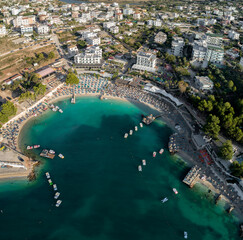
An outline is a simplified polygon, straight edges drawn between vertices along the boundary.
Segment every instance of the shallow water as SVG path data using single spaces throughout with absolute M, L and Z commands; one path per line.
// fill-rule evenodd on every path
M 236 217 L 226 214 L 222 204 L 215 206 L 212 199 L 200 188 L 190 189 L 180 181 L 188 170 L 186 163 L 175 156 L 171 157 L 167 150 L 168 139 L 172 131 L 161 121 L 156 121 L 149 126 L 145 126 L 126 139 L 122 136 L 141 121 L 141 114 L 150 113 L 147 108 L 141 108 L 128 102 L 111 100 L 100 100 L 94 97 L 77 98 L 76 104 L 72 105 L 68 99 L 57 103 L 65 112 L 62 114 L 50 111 L 42 116 L 28 123 L 25 127 L 20 137 L 23 150 L 28 145 L 39 144 L 44 148 L 54 149 L 57 153 L 61 153 L 65 156 L 64 160 L 57 157 L 52 160 L 41 159 L 43 163 L 39 169 L 38 179 L 33 184 L 25 181 L 16 181 L 0 184 L 0 207 L 3 211 L 0 215 L 0 239 L 17 239 L 86 240 L 115 240 L 142 239 L 146 240 L 157 239 L 183 239 L 183 232 L 188 231 L 188 239 L 206 240 L 231 239 L 238 239 L 238 225 Z M 59 209 L 54 206 L 54 191 L 48 184 L 44 172 L 49 171 L 53 182 L 57 184 L 63 202 Z M 136 170 L 142 159 L 146 159 L 147 164 L 141 173 Z M 162 156 L 152 157 L 152 151 L 158 151 L 162 147 L 166 149 Z M 169 201 L 163 204 L 159 201 L 164 197 L 168 197 Z M 180 194 L 175 195 L 172 190 L 174 186 Z M 36 154 L 41 151 L 35 150 Z

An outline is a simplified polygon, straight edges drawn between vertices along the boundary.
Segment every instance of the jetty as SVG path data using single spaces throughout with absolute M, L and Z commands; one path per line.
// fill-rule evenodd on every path
M 154 114 L 151 114 L 145 117 L 143 117 L 142 122 L 146 124 L 147 125 L 151 124 L 155 119 L 156 118 L 152 115 Z
M 193 166 L 189 172 L 187 174 L 183 180 L 184 183 L 188 185 L 189 185 L 190 188 L 192 188 L 196 182 L 198 178 L 200 175 L 200 173 L 199 173 L 201 169 L 202 168 L 200 168 L 196 165 L 194 166 Z
M 53 159 L 55 156 L 56 155 L 47 151 L 49 150 L 44 149 L 40 154 L 41 158 L 42 157 Z
M 75 96 L 74 92 L 71 99 L 71 103 L 74 104 L 76 103 Z
M 179 146 L 177 145 L 176 136 L 177 138 L 177 133 L 173 133 L 175 134 L 172 134 L 169 138 L 168 148 L 170 153 L 173 154 L 177 153 L 179 149 Z
M 222 198 L 222 194 L 219 194 L 215 200 L 215 204 L 217 205 L 218 203 Z

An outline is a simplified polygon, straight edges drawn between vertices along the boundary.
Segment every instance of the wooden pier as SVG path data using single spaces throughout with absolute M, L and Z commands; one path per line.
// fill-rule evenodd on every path
M 200 173 L 201 168 L 199 168 L 196 164 L 195 166 L 191 168 L 191 169 L 187 174 L 183 180 L 184 183 L 188 185 L 192 188 L 196 182 L 199 176 L 200 176 L 199 171 Z
M 75 96 L 74 92 L 71 99 L 71 103 L 74 104 L 75 104 L 76 100 L 75 102 Z
M 151 114 L 145 117 L 143 117 L 142 122 L 146 124 L 147 125 L 151 124 L 154 120 L 162 116 L 160 115 L 162 114 L 155 116 L 152 115 L 154 114 Z

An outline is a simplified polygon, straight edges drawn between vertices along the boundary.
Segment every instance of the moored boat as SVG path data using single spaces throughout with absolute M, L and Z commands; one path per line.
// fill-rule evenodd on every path
M 64 159 L 64 156 L 60 153 L 58 156 L 62 159 Z
M 54 191 L 57 191 L 57 185 L 55 184 L 53 184 L 53 187 Z
M 54 199 L 57 199 L 60 195 L 59 191 L 58 193 L 57 191 L 54 196 Z
M 125 133 L 124 138 L 127 138 L 128 137 L 128 133 Z
M 54 107 L 53 106 L 52 111 L 56 112 L 58 110 L 56 109 L 58 108 Z
M 162 154 L 163 154 L 164 150 L 163 148 L 161 149 L 160 149 L 159 153 Z
M 49 153 L 54 154 L 55 154 L 55 151 L 53 150 L 49 150 Z
M 29 150 L 33 149 L 33 146 L 27 146 L 27 150 Z
M 184 232 L 184 238 L 187 239 L 188 238 L 188 234 L 185 230 Z
M 153 157 L 156 157 L 156 152 L 153 152 Z
M 174 193 L 177 194 L 178 194 L 178 190 L 177 192 L 176 188 L 173 188 Z
M 146 160 L 142 160 L 142 163 L 145 167 L 146 163 Z
M 49 172 L 44 173 L 46 174 L 47 179 L 50 179 L 50 175 Z
M 135 127 L 135 131 L 138 131 L 138 127 L 136 125 Z
M 131 136 L 133 134 L 133 130 L 130 130 L 129 133 Z
M 63 113 L 63 110 L 61 109 L 58 110 L 60 111 L 58 112 Z
M 163 203 L 164 203 L 169 200 L 168 199 L 168 198 L 166 197 L 160 201 Z
M 62 200 L 57 200 L 56 205 L 54 206 L 59 207 L 62 202 Z
M 52 185 L 53 185 L 53 183 L 51 179 L 48 179 L 49 184 Z
M 34 145 L 34 147 L 35 149 L 40 148 L 40 145 Z
M 143 126 L 143 124 L 141 122 L 140 125 L 141 129 Z
M 142 166 L 140 164 L 138 167 L 138 171 L 142 171 Z

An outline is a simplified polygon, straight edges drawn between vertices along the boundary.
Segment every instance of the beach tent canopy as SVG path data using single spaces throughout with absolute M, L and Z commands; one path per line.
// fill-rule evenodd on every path
M 155 86 L 149 83 L 145 85 L 144 90 L 155 93 L 163 94 L 162 95 L 168 98 L 174 103 L 175 103 L 178 108 L 180 106 L 184 104 L 178 100 L 178 99 L 174 97 L 170 94 L 166 92 L 166 91 Z

